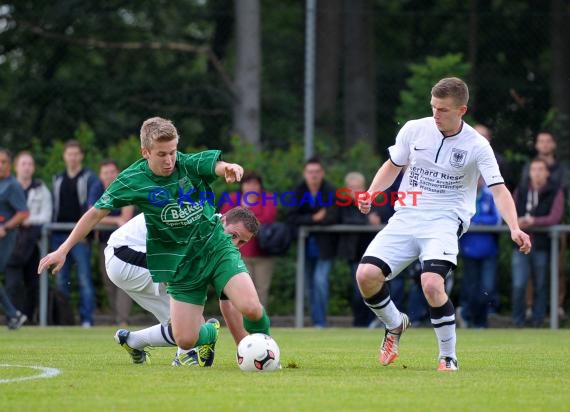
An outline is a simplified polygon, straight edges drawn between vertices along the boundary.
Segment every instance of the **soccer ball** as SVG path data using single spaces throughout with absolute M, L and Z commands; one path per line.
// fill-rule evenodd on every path
M 275 340 L 270 336 L 260 333 L 256 333 L 247 336 L 240 341 L 237 348 L 237 363 L 241 370 L 246 371 L 272 371 L 280 369 L 280 350 Z

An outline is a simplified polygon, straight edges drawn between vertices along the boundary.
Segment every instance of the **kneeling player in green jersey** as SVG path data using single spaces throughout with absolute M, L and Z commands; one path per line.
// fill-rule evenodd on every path
M 170 300 L 164 284 L 153 282 L 146 263 L 146 243 L 147 233 L 144 215 L 141 213 L 114 231 L 111 235 L 105 248 L 106 270 L 109 279 L 142 307 L 152 313 L 160 323 L 150 327 L 135 331 L 120 329 L 116 331 L 115 339 L 129 354 L 134 364 L 141 364 L 148 361 L 147 347 L 169 347 L 176 346 L 170 321 Z M 219 216 L 225 231 L 230 238 L 235 247 L 239 248 L 249 241 L 257 234 L 260 224 L 256 217 L 250 209 L 245 207 L 236 207 Z M 219 305 L 221 313 L 236 345 L 249 333 L 244 329 L 242 316 L 225 296 L 220 296 Z M 213 351 L 206 357 L 209 361 L 202 366 L 211 366 L 215 355 Z M 198 347 L 196 351 L 210 351 L 210 348 Z M 173 366 L 179 366 L 179 360 L 177 356 L 173 362 Z M 190 353 L 190 358 L 201 359 L 196 355 Z

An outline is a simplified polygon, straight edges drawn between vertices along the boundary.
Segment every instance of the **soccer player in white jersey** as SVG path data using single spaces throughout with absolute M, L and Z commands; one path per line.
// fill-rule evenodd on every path
M 469 97 L 468 87 L 461 79 L 452 77 L 440 80 L 431 90 L 431 105 L 433 116 L 409 121 L 399 131 L 394 145 L 389 148 L 389 159 L 378 170 L 365 197 L 358 202 L 361 213 L 369 213 L 373 194 L 389 187 L 403 167 L 407 166 L 399 192 L 422 192 L 414 196 L 417 201 L 406 198 L 396 203 L 394 215 L 369 245 L 361 260 L 356 277 L 364 301 L 386 326 L 385 335 L 380 348 L 379 360 L 382 365 L 389 365 L 397 358 L 401 334 L 409 327 L 410 323 L 407 315 L 399 311 L 391 300 L 386 281 L 396 276 L 418 257 L 422 264 L 421 285 L 429 306 L 429 313 L 439 346 L 438 371 L 458 371 L 454 306 L 445 291 L 444 282 L 446 275 L 457 266 L 458 238 L 466 232 L 474 212 L 478 179 L 481 174 L 492 193 L 495 203 L 509 228 L 512 240 L 518 245 L 522 253 L 529 253 L 531 248 L 529 236 L 519 229 L 514 201 L 505 185 L 489 142 L 463 121 Z
M 105 263 L 108 276 L 115 285 L 124 291 L 143 308 L 152 313 L 161 323 L 138 331 L 130 331 L 120 328 L 115 335 L 115 339 L 130 355 L 134 363 L 140 364 L 146 362 L 147 356 L 145 349 L 149 346 L 160 347 L 169 346 L 175 346 L 170 323 L 170 299 L 166 291 L 165 285 L 161 283 L 154 283 L 146 264 L 146 241 L 147 231 L 143 212 L 113 232 L 105 250 Z M 230 210 L 224 215 L 220 217 L 225 233 L 231 236 L 233 243 L 238 249 L 254 237 L 259 229 L 259 223 L 254 214 L 247 208 L 239 207 Z M 234 307 L 228 299 L 223 296 L 220 300 L 220 310 L 237 345 L 248 333 L 243 326 L 242 316 Z

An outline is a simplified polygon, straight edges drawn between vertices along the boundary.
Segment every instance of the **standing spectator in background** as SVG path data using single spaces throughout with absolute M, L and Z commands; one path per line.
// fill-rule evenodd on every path
M 131 298 L 122 290 L 115 285 L 109 278 L 106 271 L 104 249 L 113 230 L 98 230 L 95 235 L 99 243 L 98 252 L 98 263 L 99 269 L 113 315 L 113 320 L 117 325 L 124 326 L 128 325 L 129 317 L 132 304 Z M 89 207 L 93 206 L 98 199 L 114 180 L 118 175 L 120 170 L 116 162 L 112 160 L 105 160 L 100 163 L 99 174 L 100 184 L 93 185 L 90 189 L 88 197 L 88 203 Z M 135 208 L 131 205 L 117 209 L 113 209 L 105 218 L 101 219 L 100 224 L 111 225 L 119 227 L 128 221 L 133 217 Z
M 240 191 L 230 194 L 229 201 L 221 206 L 220 212 L 224 214 L 231 209 L 239 206 L 248 208 L 255 216 L 262 225 L 273 223 L 277 220 L 277 204 L 271 199 L 267 200 L 267 197 L 262 194 L 264 190 L 261 176 L 253 171 L 246 171 L 243 176 L 240 183 Z M 267 255 L 264 251 L 260 249 L 258 240 L 254 237 L 251 241 L 241 247 L 240 252 L 252 278 L 261 303 L 266 309 L 268 305 L 268 299 L 270 287 L 275 265 L 275 258 Z
M 34 177 L 35 169 L 35 162 L 31 153 L 27 151 L 21 151 L 15 158 L 14 163 L 17 181 L 24 191 L 28 208 L 30 213 L 28 218 L 21 223 L 15 242 L 15 246 L 7 265 L 5 279 L 6 289 L 13 303 L 20 308 L 30 321 L 35 321 L 39 295 L 39 278 L 37 274 L 37 267 L 40 257 L 40 252 L 38 243 L 41 237 L 42 225 L 51 222 L 52 214 L 52 199 L 51 194 L 44 182 Z
M 533 249 L 529 255 L 523 255 L 514 250 L 512 256 L 512 314 L 514 324 L 519 327 L 525 326 L 525 292 L 529 275 L 532 280 L 533 288 L 532 326 L 537 327 L 542 325 L 546 311 L 546 289 L 549 260 L 550 239 L 547 233 L 531 233 Z M 514 193 L 514 197 L 517 210 L 519 226 L 523 229 L 533 226 L 550 226 L 560 223 L 564 210 L 564 193 L 562 189 L 549 179 L 549 170 L 546 161 L 541 158 L 536 158 L 530 162 L 528 181 L 517 188 Z
M 555 187 L 559 187 L 563 189 L 565 198 L 568 198 L 567 187 L 568 183 L 567 168 L 556 157 L 557 142 L 553 133 L 546 130 L 541 130 L 536 134 L 534 147 L 536 152 L 536 157 L 544 160 L 548 166 L 549 174 L 549 180 Z M 566 233 L 561 233 L 560 238 L 559 261 L 559 305 L 558 312 L 560 318 L 565 319 L 566 315 L 563 307 L 566 293 L 566 281 L 565 277 L 566 271 L 566 251 L 567 237 Z M 527 304 L 529 317 L 532 313 L 532 309 L 533 295 L 532 284 L 529 280 L 527 287 Z M 525 185 L 528 183 L 529 175 L 530 162 L 527 162 L 524 166 L 521 174 L 520 185 Z
M 66 170 L 54 177 L 53 184 L 54 210 L 54 221 L 60 223 L 76 223 L 88 209 L 88 194 L 92 187 L 98 184 L 98 177 L 90 170 L 83 167 L 84 153 L 79 142 L 74 140 L 70 140 L 65 143 L 63 157 Z M 88 328 L 93 325 L 93 314 L 95 306 L 95 297 L 91 269 L 91 247 L 88 239 L 81 239 L 69 252 L 70 257 L 56 276 L 56 284 L 57 290 L 69 299 L 70 293 L 70 284 L 71 268 L 74 261 L 77 265 L 77 276 L 79 285 L 80 307 L 80 320 L 83 327 Z M 57 250 L 70 234 L 70 230 L 53 231 L 52 240 L 52 248 Z
M 510 166 L 508 162 L 494 147 L 492 143 L 492 133 L 490 129 L 486 126 L 482 124 L 477 124 L 473 127 L 477 132 L 487 139 L 491 145 L 501 173 L 505 182 L 506 187 L 512 192 L 516 186 L 517 182 L 513 178 L 513 174 Z
M 536 152 L 536 157 L 526 163 L 523 167 L 519 184 L 527 184 L 530 176 L 530 164 L 537 158 L 544 160 L 548 167 L 549 175 L 549 179 L 555 187 L 560 187 L 565 191 L 567 188 L 567 173 L 566 166 L 560 162 L 556 157 L 557 142 L 553 133 L 544 130 L 538 132 L 535 138 L 535 143 L 534 147 Z
M 339 235 L 338 246 L 338 257 L 342 258 L 347 260 L 350 268 L 353 286 L 353 292 L 351 300 L 353 315 L 353 326 L 358 327 L 369 327 L 376 317 L 363 302 L 356 280 L 356 270 L 362 256 L 368 245 L 375 235 L 375 232 L 360 232 L 358 233 L 343 233 Z M 364 215 L 358 210 L 358 206 L 355 202 L 355 193 L 366 191 L 365 182 L 365 178 L 360 172 L 350 172 L 345 177 L 345 188 L 349 190 L 350 195 L 352 199 L 350 204 L 340 208 L 339 216 L 341 224 L 357 225 L 370 225 L 379 226 L 383 222 L 378 211 L 379 207 L 376 205 L 368 215 Z
M 325 170 L 319 158 L 313 157 L 305 162 L 303 174 L 304 180 L 294 189 L 295 197 L 291 200 L 292 206 L 289 206 L 288 221 L 292 226 L 311 225 L 330 225 L 338 223 L 338 208 L 336 204 L 335 187 L 325 179 Z M 305 273 L 309 295 L 309 303 L 313 325 L 317 328 L 327 327 L 327 313 L 329 294 L 329 274 L 332 267 L 332 263 L 337 251 L 337 236 L 333 233 L 312 233 L 307 237 L 305 247 Z
M 24 192 L 16 179 L 10 174 L 11 162 L 11 153 L 6 149 L 0 147 L 0 273 L 4 273 L 8 261 L 16 241 L 18 227 L 29 215 Z M 10 299 L 3 286 L 0 283 L 0 303 L 3 307 L 7 318 L 7 325 L 9 329 L 19 329 L 28 317 L 15 308 Z
M 463 276 L 461 280 L 461 287 L 460 298 L 461 306 L 458 306 L 456 312 L 460 327 L 486 328 L 488 324 L 487 320 L 489 311 L 495 311 L 497 304 L 497 291 L 496 293 L 498 256 L 499 250 L 498 237 L 497 233 L 468 232 L 459 239 L 460 254 L 463 259 Z M 480 176 L 477 188 L 476 211 L 471 220 L 471 225 L 497 225 L 501 223 L 501 217 L 494 203 L 491 192 Z

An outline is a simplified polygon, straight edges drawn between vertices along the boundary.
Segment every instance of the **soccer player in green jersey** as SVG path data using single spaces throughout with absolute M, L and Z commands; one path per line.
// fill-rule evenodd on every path
M 212 283 L 218 296 L 223 292 L 243 316 L 245 329 L 250 333 L 269 333 L 269 318 L 260 302 L 253 283 L 238 251 L 224 232 L 220 219 L 214 218 L 215 206 L 204 199 L 212 192 L 210 185 L 218 176 L 223 176 L 228 183 L 239 181 L 244 173 L 240 165 L 221 161 L 221 151 L 210 150 L 192 154 L 185 154 L 177 151 L 179 135 L 171 121 L 157 117 L 144 121 L 140 133 L 142 158 L 120 173 L 91 209 L 85 213 L 67 239 L 57 250 L 47 255 L 39 262 L 38 273 L 53 266 L 52 273 L 57 273 L 63 265 L 70 249 L 93 229 L 97 223 L 113 209 L 134 204 L 144 213 L 147 227 L 147 264 L 154 282 L 166 282 L 171 299 L 171 318 L 173 334 L 179 348 L 178 359 L 181 364 L 205 366 L 209 363 L 218 334 L 219 323 L 201 323 L 208 285 Z M 206 347 L 197 357 L 190 356 L 196 346 Z

